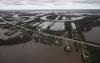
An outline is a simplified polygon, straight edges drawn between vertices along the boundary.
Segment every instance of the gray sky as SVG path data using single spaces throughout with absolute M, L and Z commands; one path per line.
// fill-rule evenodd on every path
M 1 5 L 0 10 L 3 9 L 3 10 L 7 9 L 11 10 L 9 9 L 15 9 L 13 10 L 17 9 L 15 10 L 24 9 L 100 9 L 100 0 L 0 0 L 0 7 Z

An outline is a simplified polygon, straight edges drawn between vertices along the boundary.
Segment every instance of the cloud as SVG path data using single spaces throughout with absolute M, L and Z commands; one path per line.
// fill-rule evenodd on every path
M 77 3 L 82 3 L 86 4 L 85 3 L 92 4 L 96 3 L 94 4 L 99 4 L 100 2 L 99 0 L 0 0 L 0 4 L 7 5 L 35 5 L 48 4 L 53 4 L 51 5 L 55 4 L 53 5 L 58 4 L 56 5 L 60 4 L 59 5 L 70 3 L 74 3 L 72 4 Z
M 59 4 L 66 3 L 70 3 L 74 1 L 81 1 L 79 0 L 0 0 L 0 4 L 9 5 L 17 5 L 15 4 L 19 5 L 17 4 L 22 5 L 34 5 L 37 4 L 35 5 L 40 4 L 48 4 L 46 3 L 51 4 Z
M 0 6 L 3 6 L 1 7 L 0 8 L 1 9 L 83 9 L 87 8 L 85 9 L 90 8 L 95 8 L 93 9 L 97 8 L 100 8 L 99 4 L 100 6 L 99 2 L 100 4 L 100 1 L 98 0 L 0 0 Z
M 93 4 L 100 5 L 100 0 L 85 0 L 81 1 L 73 1 L 76 3 L 80 3 L 87 4 L 85 3 L 89 4 Z

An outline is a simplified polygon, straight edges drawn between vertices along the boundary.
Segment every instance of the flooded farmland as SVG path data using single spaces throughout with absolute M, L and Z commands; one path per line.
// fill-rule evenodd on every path
M 88 62 L 94 63 L 98 63 L 100 62 L 98 58 L 99 58 L 100 47 L 99 44 L 100 46 L 99 40 L 100 42 L 100 33 L 99 35 L 100 29 L 100 15 L 95 15 L 96 13 L 92 11 L 89 13 L 85 11 L 77 12 L 76 11 L 74 12 L 67 13 L 67 11 L 59 11 L 55 12 L 51 11 L 49 12 L 45 11 L 41 12 L 33 11 L 34 12 L 22 11 L 1 11 L 0 18 L 0 63 L 68 63 L 90 63 Z M 93 52 L 94 50 L 96 52 Z M 93 48 L 93 51 L 92 50 Z

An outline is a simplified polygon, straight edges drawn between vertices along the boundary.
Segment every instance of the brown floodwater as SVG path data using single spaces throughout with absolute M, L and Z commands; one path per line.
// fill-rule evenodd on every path
M 18 42 L 21 44 L 16 44 L 16 43 L 13 45 L 8 44 L 10 45 L 4 45 L 4 44 L 0 46 L 0 63 L 82 63 L 80 55 L 78 52 L 74 52 L 69 54 L 65 52 L 63 46 L 52 46 L 52 47 L 48 45 L 37 43 L 36 44 L 33 40 L 25 43 L 21 42 Z M 97 25 L 95 28 L 95 26 L 91 28 L 88 32 L 83 32 L 84 30 L 82 31 L 86 40 L 89 41 L 94 42 L 100 44 L 99 42 L 100 40 L 100 32 L 99 34 L 100 30 L 100 24 L 98 28 Z M 7 31 L 9 30 L 1 30 L 0 28 L 0 39 L 4 39 L 5 40 L 9 38 L 9 37 L 4 36 L 3 34 Z M 63 25 L 65 24 L 58 23 L 58 24 L 55 25 L 62 24 L 60 25 L 55 28 L 53 29 L 58 29 L 59 31 L 59 26 L 62 28 L 61 29 L 65 26 L 61 27 Z M 84 26 L 82 27 L 87 28 L 89 28 L 88 26 L 86 27 L 85 26 L 83 23 Z
M 20 44 L 8 46 L 1 46 L 0 49 L 0 63 L 82 63 L 80 58 L 79 53 L 76 53 L 74 52 L 68 55 L 69 54 L 64 51 L 62 46 L 52 46 L 52 47 L 47 45 L 36 43 L 35 43 L 32 41 L 22 44 Z

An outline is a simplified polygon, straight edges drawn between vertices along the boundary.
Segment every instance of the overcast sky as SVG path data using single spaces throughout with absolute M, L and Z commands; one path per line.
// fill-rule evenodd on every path
M 100 9 L 100 0 L 0 0 L 0 10 L 7 10 L 5 9 L 9 10 L 7 9 L 12 10 L 12 9 L 15 10 L 24 9 L 22 10 L 27 9 Z

